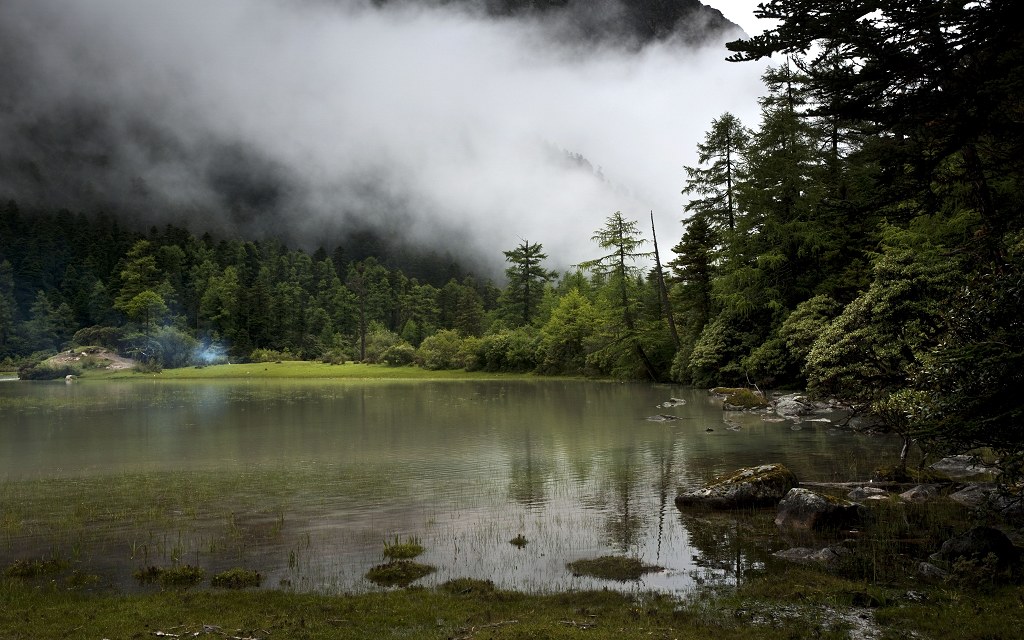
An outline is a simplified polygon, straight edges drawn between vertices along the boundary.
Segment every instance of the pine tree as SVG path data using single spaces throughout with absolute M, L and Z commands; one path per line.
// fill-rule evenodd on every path
M 549 257 L 542 252 L 543 245 L 538 243 L 531 244 L 525 238 L 515 249 L 503 251 L 506 261 L 511 264 L 505 271 L 508 282 L 500 300 L 505 317 L 513 321 L 516 325 L 529 325 L 536 315 L 543 297 L 545 285 L 557 277 L 557 273 L 544 268 L 541 263 Z
M 734 232 L 738 213 L 736 189 L 743 173 L 745 152 L 750 139 L 750 133 L 734 115 L 728 112 L 713 120 L 703 142 L 697 144 L 698 162 L 703 166 L 693 167 L 686 166 L 687 182 L 682 194 L 687 195 L 692 194 L 698 196 L 689 201 L 685 207 L 686 211 L 701 214 L 717 232 Z

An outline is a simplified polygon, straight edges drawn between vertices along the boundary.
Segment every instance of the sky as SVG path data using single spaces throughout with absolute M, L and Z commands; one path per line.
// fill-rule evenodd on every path
M 771 21 L 757 19 L 754 15 L 754 11 L 763 0 L 702 0 L 703 4 L 719 10 L 728 19 L 739 26 L 750 36 L 758 35 L 771 25 Z
M 341 227 L 363 224 L 457 253 L 474 253 L 493 266 L 503 265 L 502 252 L 525 240 L 542 243 L 555 269 L 595 257 L 600 251 L 589 238 L 617 210 L 649 232 L 648 214 L 653 211 L 663 253 L 682 236 L 684 165 L 696 164 L 696 147 L 714 119 L 729 110 L 749 125 L 756 125 L 763 65 L 726 63 L 725 39 L 700 48 L 669 40 L 637 48 L 567 43 L 551 25 L 528 20 L 498 21 L 466 11 L 397 7 L 383 10 L 320 0 L 6 0 L 0 4 L 0 53 L 18 89 L 0 100 L 0 166 L 32 167 L 31 180 L 14 183 L 0 172 L 0 199 L 33 191 L 57 205 L 80 209 L 84 194 L 98 202 L 117 199 L 136 217 L 167 209 L 227 233 L 271 233 L 313 249 Z M 750 30 L 752 2 L 708 2 Z M 69 148 L 55 131 L 88 131 Z M 567 162 L 567 153 L 587 160 Z

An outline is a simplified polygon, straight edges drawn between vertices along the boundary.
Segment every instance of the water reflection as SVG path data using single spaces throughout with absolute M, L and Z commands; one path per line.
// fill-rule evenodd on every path
M 744 465 L 782 461 L 807 481 L 860 478 L 897 447 L 809 422 L 800 432 L 744 413 L 730 416 L 740 430 L 725 430 L 720 405 L 702 392 L 667 386 L 572 381 L 398 382 L 360 384 L 305 381 L 178 383 L 141 381 L 93 383 L 75 384 L 17 383 L 0 386 L 0 500 L 0 563 L 69 548 L 118 587 L 132 588 L 131 572 L 143 562 L 166 563 L 180 557 L 214 571 L 246 564 L 268 576 L 266 585 L 330 591 L 375 589 L 362 575 L 381 560 L 382 541 L 416 535 L 428 550 L 420 560 L 439 568 L 421 584 L 435 584 L 457 577 L 489 578 L 504 587 L 536 591 L 594 588 L 681 590 L 705 580 L 736 580 L 761 561 L 767 543 L 751 521 L 677 513 L 672 502 L 679 487 L 695 485 Z M 667 570 L 624 585 L 570 575 L 566 562 L 609 554 L 630 554 Z M 652 411 L 678 416 L 675 421 L 648 422 Z M 688 400 L 685 406 L 658 407 L 671 396 Z M 530 542 L 520 550 L 508 542 L 520 533 Z

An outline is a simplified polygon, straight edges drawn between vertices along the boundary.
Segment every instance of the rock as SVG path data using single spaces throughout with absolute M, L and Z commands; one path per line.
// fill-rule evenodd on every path
M 812 404 L 805 396 L 798 394 L 791 394 L 782 396 L 775 400 L 774 405 L 775 413 L 785 418 L 797 418 L 809 414 L 813 408 Z
M 990 553 L 996 557 L 996 569 L 1001 569 L 1018 564 L 1021 559 L 1021 552 L 1002 531 L 991 527 L 979 526 L 973 528 L 962 534 L 944 542 L 939 551 L 931 556 L 930 560 L 947 563 L 951 566 L 958 560 L 963 559 L 976 562 L 983 561 Z
M 670 398 L 669 400 L 664 402 L 656 406 L 659 408 L 671 408 L 684 405 L 686 404 L 686 400 L 677 398 Z
M 999 492 L 998 488 L 995 484 L 987 483 L 971 483 L 949 496 L 951 500 L 970 508 L 981 509 L 990 509 L 1001 514 L 1005 517 L 1016 518 L 1024 514 L 1024 501 Z
M 772 553 L 773 557 L 801 564 L 832 564 L 842 556 L 841 549 L 836 549 L 829 547 L 818 549 L 800 547 L 788 549 Z
M 994 484 L 971 484 L 951 494 L 949 498 L 955 502 L 971 508 L 978 508 L 988 504 L 990 495 L 997 489 Z
M 853 489 L 847 494 L 847 498 L 854 501 L 858 501 L 875 496 L 887 496 L 888 492 L 882 488 L 865 486 L 863 487 L 857 487 Z
M 657 415 L 650 416 L 645 420 L 655 422 L 666 422 L 679 420 L 680 418 L 677 416 L 666 414 L 659 414 Z
M 944 579 L 948 576 L 948 572 L 930 563 L 921 561 L 917 568 L 917 574 L 921 577 L 926 579 L 939 581 Z
M 758 391 L 754 391 L 744 388 L 728 388 L 720 387 L 711 390 L 712 394 L 723 399 L 723 409 L 727 411 L 740 411 L 764 408 L 769 405 L 763 395 Z
M 786 466 L 779 464 L 767 464 L 756 467 L 740 469 L 727 478 L 710 483 L 702 488 L 682 492 L 674 499 L 678 508 L 702 506 L 718 509 L 732 509 L 776 505 L 780 499 L 798 483 L 795 476 Z
M 957 455 L 944 458 L 935 463 L 930 466 L 931 469 L 942 473 L 951 478 L 958 479 L 990 474 L 998 472 L 994 468 L 981 464 L 976 457 L 968 455 Z
M 775 524 L 781 528 L 805 530 L 836 529 L 858 524 L 861 520 L 863 507 L 853 502 L 816 493 L 807 489 L 793 487 L 779 504 Z
M 908 502 L 915 503 L 923 503 L 938 497 L 938 488 L 934 485 L 919 485 L 900 494 L 900 498 Z

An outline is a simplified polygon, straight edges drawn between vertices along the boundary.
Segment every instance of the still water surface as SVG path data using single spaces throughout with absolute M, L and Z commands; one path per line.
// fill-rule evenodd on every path
M 738 564 L 757 565 L 771 543 L 742 546 L 740 521 L 681 514 L 672 503 L 677 491 L 747 465 L 782 461 L 803 480 L 838 481 L 862 479 L 897 448 L 890 440 L 849 434 L 823 422 L 771 423 L 754 414 L 723 413 L 720 403 L 703 392 L 670 386 L 577 381 L 344 382 L 275 380 L 254 382 L 162 382 L 0 383 L 0 563 L 47 553 L 63 555 L 118 588 L 133 589 L 132 570 L 152 564 L 192 563 L 214 572 L 241 565 L 262 572 L 265 586 L 334 592 L 376 589 L 363 575 L 381 561 L 382 542 L 415 535 L 427 550 L 418 560 L 438 569 L 418 583 L 430 586 L 459 576 L 492 580 L 501 587 L 540 592 L 601 587 L 678 592 L 709 581 L 729 579 Z M 566 562 L 609 554 L 626 554 L 666 568 L 637 582 L 615 583 L 571 575 Z M 519 533 L 530 542 L 522 549 L 508 543 Z M 658 406 L 674 396 L 687 404 L 669 408 Z M 679 418 L 672 421 L 650 421 L 659 414 Z

